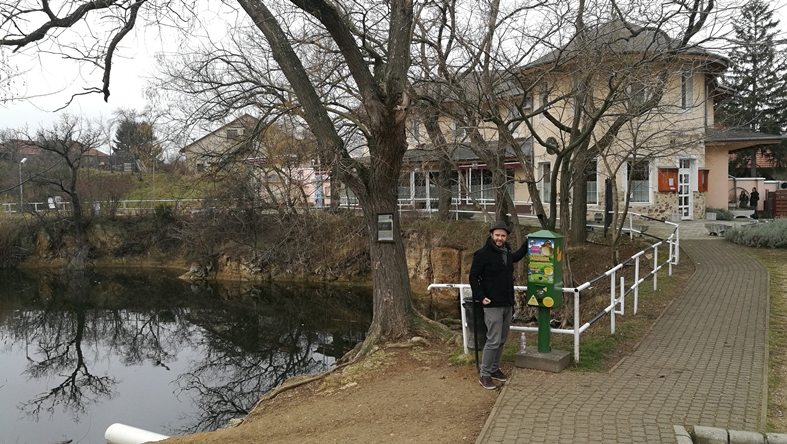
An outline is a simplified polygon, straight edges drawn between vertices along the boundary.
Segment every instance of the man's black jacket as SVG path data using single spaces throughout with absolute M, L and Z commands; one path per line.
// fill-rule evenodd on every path
M 527 252 L 527 242 L 523 244 L 516 252 L 512 253 L 508 242 L 504 245 L 507 251 L 507 259 L 504 264 L 501 252 L 494 244 L 490 236 L 484 246 L 474 253 L 472 265 L 469 274 L 469 278 L 474 300 L 479 303 L 485 298 L 492 300 L 486 307 L 514 306 L 514 282 L 513 278 L 514 264 L 523 258 Z

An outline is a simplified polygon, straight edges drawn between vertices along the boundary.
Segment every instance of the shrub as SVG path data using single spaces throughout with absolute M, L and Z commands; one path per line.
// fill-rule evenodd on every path
M 719 220 L 729 221 L 733 220 L 733 214 L 729 211 L 724 209 L 712 208 L 707 208 L 705 213 L 715 213 L 716 215 L 716 219 Z
M 28 230 L 25 225 L 19 223 L 19 221 L 14 221 L 3 216 L 0 220 L 0 268 L 10 268 L 22 261 L 32 248 L 29 236 Z
M 777 219 L 772 221 L 764 223 L 759 223 L 728 229 L 725 233 L 725 238 L 729 241 L 741 245 L 758 248 L 762 247 L 773 248 L 787 248 L 787 219 Z

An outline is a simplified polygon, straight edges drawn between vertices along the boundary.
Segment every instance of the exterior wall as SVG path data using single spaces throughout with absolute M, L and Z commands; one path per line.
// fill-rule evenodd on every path
M 630 211 L 641 214 L 664 221 L 673 220 L 674 216 L 679 214 L 677 192 L 663 192 L 655 194 L 655 201 L 653 205 L 643 206 L 630 206 Z M 703 219 L 705 216 L 705 193 L 693 192 L 693 219 Z
M 296 173 L 296 176 L 302 185 L 301 186 L 307 198 L 307 204 L 311 206 L 322 207 L 329 206 L 331 202 L 330 193 L 330 176 L 326 173 L 317 171 L 313 168 L 299 168 Z
M 514 172 L 514 176 L 516 181 L 514 184 L 514 201 L 517 203 L 527 202 L 528 203 L 533 203 L 529 193 L 526 183 L 519 181 L 523 181 L 525 177 L 524 175 L 524 171 L 522 167 L 517 167 Z
M 257 120 L 251 116 L 245 115 L 228 124 L 227 124 L 196 141 L 184 147 L 181 151 L 186 157 L 188 168 L 193 172 L 210 167 L 213 157 L 217 157 L 239 144 L 249 142 L 242 135 L 257 124 Z M 228 130 L 233 131 L 237 134 L 237 138 L 228 137 Z
M 731 197 L 731 190 L 732 186 L 728 184 L 728 171 L 729 159 L 728 150 L 716 148 L 714 149 L 706 149 L 705 156 L 705 167 L 709 169 L 707 205 L 709 208 L 728 209 L 729 204 Z M 736 195 L 733 191 L 732 196 Z M 735 198 L 732 197 L 734 203 Z

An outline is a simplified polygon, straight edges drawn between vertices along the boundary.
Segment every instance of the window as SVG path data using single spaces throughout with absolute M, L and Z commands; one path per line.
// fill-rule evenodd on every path
M 648 87 L 641 82 L 635 80 L 627 88 L 629 104 L 629 109 L 635 109 L 643 105 L 646 101 L 650 99 L 650 91 Z
M 475 199 L 481 201 L 494 201 L 494 190 L 492 182 L 492 173 L 487 169 L 474 169 L 470 171 L 470 192 Z
M 463 139 L 464 139 L 466 133 L 465 128 L 461 127 L 459 122 L 455 121 L 457 120 L 452 120 L 451 123 L 451 128 L 453 135 L 455 141 L 459 141 Z
M 586 167 L 587 189 L 586 188 L 587 196 L 587 204 L 598 204 L 598 184 L 597 159 L 594 158 L 589 161 Z
M 416 200 L 424 200 L 427 196 L 427 172 L 414 172 L 414 196 Z
M 540 166 L 542 177 L 541 198 L 543 203 L 550 203 L 551 185 L 551 163 L 542 163 Z
M 632 204 L 637 203 L 649 203 L 650 177 L 650 169 L 648 160 L 639 160 L 635 162 L 627 161 L 627 183 L 630 183 L 629 199 Z
M 686 109 L 690 109 L 693 105 L 694 100 L 693 89 L 693 76 L 691 71 L 682 71 L 681 74 L 681 108 Z
M 226 131 L 226 135 L 228 139 L 234 139 L 238 137 L 239 136 L 239 132 L 238 129 L 227 129 Z

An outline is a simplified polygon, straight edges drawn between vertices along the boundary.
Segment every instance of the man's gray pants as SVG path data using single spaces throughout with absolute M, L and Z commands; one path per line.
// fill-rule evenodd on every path
M 484 318 L 487 329 L 487 340 L 484 348 L 480 372 L 480 376 L 489 376 L 499 369 L 504 347 L 509 335 L 510 326 L 513 313 L 513 307 L 509 306 L 507 307 L 484 307 Z

